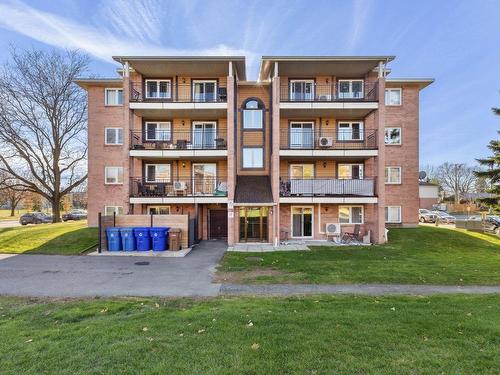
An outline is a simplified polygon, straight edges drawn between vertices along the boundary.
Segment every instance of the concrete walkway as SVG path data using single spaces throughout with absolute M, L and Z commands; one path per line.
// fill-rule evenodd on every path
M 195 247 L 189 255 L 184 258 L 72 256 L 38 255 L 20 255 L 0 257 L 0 295 L 62 297 L 80 297 L 143 296 L 183 297 L 214 296 L 219 294 L 220 285 L 211 283 L 212 277 L 216 266 L 226 250 L 226 243 L 219 241 L 206 241 Z
M 422 295 L 445 294 L 496 294 L 500 293 L 500 286 L 454 286 L 432 285 L 412 285 L 390 284 L 350 284 L 346 285 L 282 284 L 242 285 L 244 284 L 222 284 L 220 293 L 224 295 L 246 295 L 279 296 L 322 294 L 346 294 L 369 295 Z

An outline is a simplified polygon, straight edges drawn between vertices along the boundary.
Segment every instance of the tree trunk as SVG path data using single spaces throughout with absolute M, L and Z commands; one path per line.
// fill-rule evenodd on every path
M 61 222 L 60 211 L 60 200 L 58 195 L 55 199 L 53 199 L 51 203 L 52 207 L 53 223 Z
M 13 217 L 15 216 L 15 206 L 11 204 L 10 216 Z

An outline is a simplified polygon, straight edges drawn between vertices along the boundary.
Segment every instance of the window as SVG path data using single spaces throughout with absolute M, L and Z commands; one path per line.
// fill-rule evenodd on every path
M 338 178 L 341 179 L 363 179 L 363 164 L 338 164 Z
M 290 80 L 290 101 L 312 101 L 314 98 L 314 80 Z
M 363 122 L 359 121 L 351 121 L 347 122 L 343 121 L 338 123 L 338 141 L 356 141 L 364 139 L 364 126 Z
M 193 126 L 192 147 L 198 149 L 211 149 L 216 147 L 216 122 L 193 122 Z
M 170 164 L 145 164 L 146 178 L 146 182 L 170 182 L 171 172 L 171 168 Z
M 312 149 L 314 145 L 314 122 L 291 122 L 290 127 L 289 144 L 290 148 L 307 149 Z
M 249 100 L 245 105 L 243 112 L 243 129 L 263 129 L 263 111 L 259 103 L 255 100 Z
M 171 122 L 145 122 L 145 133 L 147 141 L 171 141 Z
M 169 215 L 170 213 L 170 206 L 148 206 L 148 214 L 153 215 Z
M 386 207 L 385 208 L 385 222 L 390 223 L 400 223 L 401 221 L 401 206 L 388 206 Z
M 385 105 L 390 106 L 398 106 L 402 104 L 402 89 L 400 88 L 392 88 L 390 89 L 386 89 L 385 92 Z
M 362 99 L 364 95 L 363 94 L 363 84 L 364 86 L 363 80 L 338 80 L 338 93 L 339 99 Z
M 243 148 L 243 168 L 263 168 L 263 148 Z
M 385 144 L 388 145 L 401 145 L 401 128 L 385 128 Z
M 364 223 L 363 206 L 339 206 L 339 222 L 342 224 L 360 224 Z
M 217 174 L 216 176 L 217 168 L 216 163 L 193 163 L 192 167 L 193 187 L 193 191 L 195 195 L 213 195 L 217 187 Z
M 105 128 L 105 145 L 122 145 L 123 143 L 123 128 Z
M 123 213 L 123 207 L 121 206 L 105 206 L 105 215 L 108 216 L 112 216 L 113 214 L 122 215 Z
M 105 167 L 105 184 L 123 184 L 123 167 Z
M 313 237 L 313 207 L 292 207 L 292 237 Z
M 206 102 L 212 101 L 216 101 L 217 84 L 217 80 L 193 80 L 193 101 Z
M 401 184 L 401 167 L 386 167 L 385 170 L 385 183 L 388 184 Z
M 290 178 L 293 179 L 310 179 L 314 178 L 314 164 L 291 164 L 290 167 Z
M 110 106 L 119 105 L 123 105 L 123 89 L 110 88 L 106 88 L 108 89 L 105 89 L 105 105 Z
M 171 99 L 171 80 L 145 80 L 146 92 L 146 99 L 152 99 L 156 98 L 159 99 Z

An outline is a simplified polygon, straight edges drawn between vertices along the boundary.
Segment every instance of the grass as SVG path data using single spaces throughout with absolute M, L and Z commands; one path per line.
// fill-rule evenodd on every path
M 15 210 L 15 214 L 14 216 L 10 216 L 11 211 L 9 210 L 11 209 L 0 209 L 0 221 L 5 220 L 11 220 L 15 221 L 19 220 L 19 217 L 25 213 L 30 211 L 29 210 L 23 209 L 17 209 Z
M 0 298 L 0 326 L 2 333 L 0 344 L 0 360 L 3 374 L 239 374 L 497 374 L 500 357 L 500 296 L 383 297 L 322 296 L 303 298 L 222 298 L 207 300 L 185 300 L 135 299 L 56 301 Z
M 389 232 L 390 243 L 381 246 L 363 247 L 313 247 L 310 252 L 237 253 L 226 253 L 218 270 L 218 280 L 223 282 L 262 283 L 401 283 L 409 284 L 500 285 L 500 239 L 496 236 L 460 230 L 454 230 L 422 226 L 414 229 L 394 229 Z
M 88 228 L 86 220 L 73 222 L 50 224 L 42 224 L 29 226 L 0 229 L 0 253 L 25 253 L 48 254 L 57 254 L 70 255 L 77 254 L 95 244 L 97 245 L 97 228 Z

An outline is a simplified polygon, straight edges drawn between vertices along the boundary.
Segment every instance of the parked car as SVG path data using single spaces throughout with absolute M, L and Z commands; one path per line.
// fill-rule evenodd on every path
M 426 209 L 419 209 L 419 221 L 422 223 L 435 223 L 437 218 L 436 214 L 435 214 L 430 211 Z
M 494 234 L 500 235 L 500 217 L 498 216 L 487 216 L 483 222 L 485 230 L 491 232 L 496 233 Z
M 87 219 L 87 211 L 79 209 L 74 209 L 65 214 L 62 215 L 62 219 L 63 221 L 74 220 L 80 220 Z
M 453 216 L 448 214 L 448 213 L 441 211 L 432 211 L 439 219 L 440 222 L 446 224 L 452 224 L 456 223 L 456 217 Z
M 44 213 L 40 212 L 30 212 L 32 213 L 27 213 L 22 215 L 19 220 L 20 224 L 23 225 L 32 224 L 51 223 L 52 221 L 52 216 L 50 216 Z

